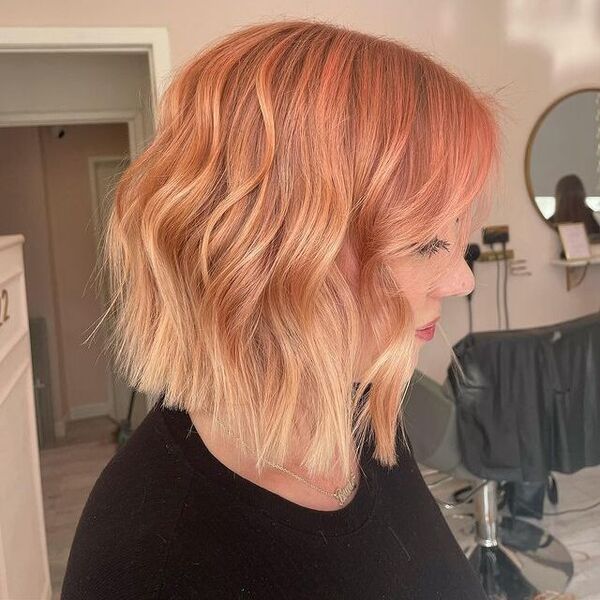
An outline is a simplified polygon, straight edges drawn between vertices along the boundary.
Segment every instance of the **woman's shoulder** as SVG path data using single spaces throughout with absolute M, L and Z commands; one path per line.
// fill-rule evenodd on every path
M 192 476 L 181 457 L 165 426 L 160 406 L 154 406 L 124 446 L 118 450 L 103 470 L 92 489 L 78 523 L 69 558 L 62 591 L 62 600 L 106 598 L 156 598 L 166 574 L 162 572 L 177 523 L 190 488 Z

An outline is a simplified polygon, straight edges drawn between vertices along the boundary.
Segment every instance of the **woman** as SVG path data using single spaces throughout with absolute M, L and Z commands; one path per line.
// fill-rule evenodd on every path
M 469 294 L 474 279 L 462 256 L 482 206 L 498 153 L 494 103 L 426 56 L 397 42 L 314 21 L 294 20 L 249 26 L 222 39 L 183 66 L 163 97 L 156 137 L 120 180 L 106 238 L 107 261 L 114 291 L 116 362 L 132 386 L 161 398 L 125 446 L 103 471 L 87 502 L 71 549 L 62 599 L 129 598 L 160 599 L 237 598 L 484 599 L 484 593 L 420 475 L 400 423 L 401 405 L 422 344 L 432 337 L 444 297 Z
M 593 211 L 586 203 L 586 192 L 582 181 L 576 174 L 569 174 L 559 179 L 555 188 L 556 210 L 550 219 L 553 224 L 572 222 L 571 223 L 582 222 L 588 235 L 600 233 L 600 224 L 595 220 Z

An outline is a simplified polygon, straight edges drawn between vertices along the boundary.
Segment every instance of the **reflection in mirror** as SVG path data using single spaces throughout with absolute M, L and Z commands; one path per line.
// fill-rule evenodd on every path
M 583 222 L 591 241 L 596 241 L 600 234 L 600 89 L 587 89 L 572 93 L 560 99 L 549 107 L 539 119 L 530 137 L 527 149 L 525 172 L 529 194 L 537 210 L 546 223 L 556 229 L 556 223 L 573 222 Z
M 548 218 L 552 223 L 583 222 L 586 230 L 588 234 L 596 233 L 600 233 L 600 224 L 596 220 L 591 206 L 586 203 L 587 197 L 583 183 L 577 175 L 573 174 L 569 174 L 558 180 L 554 197 L 555 199 L 555 212 Z M 594 201 L 598 200 L 598 197 L 593 197 Z M 600 212 L 597 212 L 597 216 L 600 217 Z

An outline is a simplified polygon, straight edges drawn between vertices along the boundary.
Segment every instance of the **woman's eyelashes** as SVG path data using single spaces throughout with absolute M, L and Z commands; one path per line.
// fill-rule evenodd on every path
M 438 252 L 442 248 L 448 251 L 449 246 L 450 244 L 446 240 L 442 240 L 436 237 L 432 240 L 419 248 L 418 252 L 422 255 L 429 257 Z

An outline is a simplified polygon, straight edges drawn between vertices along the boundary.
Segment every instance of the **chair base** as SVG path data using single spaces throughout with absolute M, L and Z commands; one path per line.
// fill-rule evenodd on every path
M 488 547 L 479 544 L 465 550 L 470 562 L 478 574 L 485 590 L 491 600 L 530 600 L 538 593 L 546 591 L 564 592 L 573 574 L 573 562 L 569 553 L 562 543 L 541 528 L 520 519 L 509 517 L 503 517 L 498 524 L 498 545 Z

